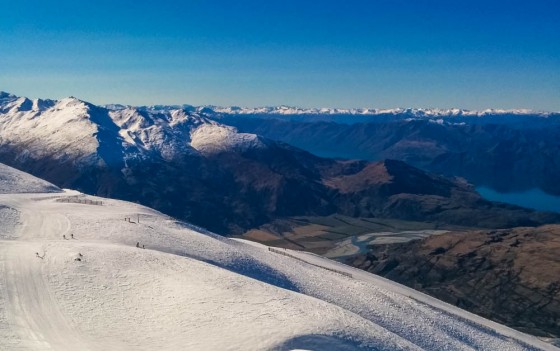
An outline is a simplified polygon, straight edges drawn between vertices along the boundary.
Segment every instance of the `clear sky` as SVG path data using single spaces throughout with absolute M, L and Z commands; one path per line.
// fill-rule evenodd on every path
M 167 104 L 178 103 L 253 106 L 285 104 L 306 107 L 395 107 L 525 108 L 560 111 L 560 0 L 495 1 L 491 0 L 364 0 L 324 1 L 287 0 L 185 1 L 61 0 L 0 0 L 0 90 L 31 97 L 59 98 L 71 95 L 96 103 Z

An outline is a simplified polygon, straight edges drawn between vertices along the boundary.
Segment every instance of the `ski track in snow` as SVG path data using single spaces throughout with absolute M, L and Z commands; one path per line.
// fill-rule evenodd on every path
M 387 280 L 312 254 L 289 251 L 310 264 L 270 252 L 264 245 L 225 238 L 190 227 L 145 207 L 121 201 L 103 199 L 103 206 L 56 202 L 56 197 L 75 196 L 77 192 L 67 191 L 62 194 L 0 194 L 0 205 L 13 210 L 0 212 L 0 226 L 7 232 L 0 236 L 0 350 L 293 350 L 559 350 L 537 339 L 489 321 Z M 316 266 L 332 268 L 352 273 L 352 279 Z M 137 241 L 147 249 L 135 248 Z M 37 251 L 43 258 L 34 257 Z

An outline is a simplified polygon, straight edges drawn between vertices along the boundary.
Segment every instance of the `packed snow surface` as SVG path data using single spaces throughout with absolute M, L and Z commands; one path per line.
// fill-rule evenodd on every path
M 556 348 L 535 338 L 481 318 L 384 279 L 312 254 L 287 250 L 288 256 L 269 251 L 264 245 L 224 238 L 175 220 L 148 208 L 126 202 L 89 197 L 73 191 L 55 194 L 0 194 L 0 270 L 0 350 L 358 350 L 552 350 Z M 103 201 L 102 205 L 83 204 L 86 199 Z M 23 179 L 12 191 L 25 185 L 27 179 Z
M 41 179 L 37 178 L 8 166 L 0 163 L 0 194 L 11 193 L 38 193 L 61 192 L 59 188 Z

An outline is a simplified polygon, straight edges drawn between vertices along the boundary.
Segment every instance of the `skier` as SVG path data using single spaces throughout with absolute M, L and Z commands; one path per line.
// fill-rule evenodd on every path
M 63 234 L 63 239 L 66 240 L 67 240 L 66 236 L 64 235 Z
M 74 236 L 72 232 L 71 235 L 71 239 L 74 239 Z
M 139 242 L 137 242 L 136 245 L 137 248 L 141 247 L 140 246 Z
M 142 246 L 143 249 L 145 249 L 144 243 Z

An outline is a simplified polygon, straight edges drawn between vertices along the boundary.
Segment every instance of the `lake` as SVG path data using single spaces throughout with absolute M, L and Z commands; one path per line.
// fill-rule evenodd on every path
M 476 190 L 487 200 L 512 204 L 541 211 L 551 211 L 560 213 L 560 196 L 556 196 L 546 193 L 539 189 L 533 189 L 521 192 L 501 193 L 486 187 L 477 187 Z

